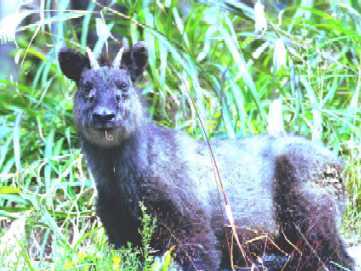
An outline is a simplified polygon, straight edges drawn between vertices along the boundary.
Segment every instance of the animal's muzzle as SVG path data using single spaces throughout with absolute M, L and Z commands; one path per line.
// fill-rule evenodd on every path
M 115 116 L 116 116 L 115 112 L 112 111 L 106 108 L 102 107 L 103 108 L 98 108 L 96 111 L 95 109 L 92 115 L 93 123 L 93 124 L 96 129 L 110 129 L 114 128 L 115 124 Z

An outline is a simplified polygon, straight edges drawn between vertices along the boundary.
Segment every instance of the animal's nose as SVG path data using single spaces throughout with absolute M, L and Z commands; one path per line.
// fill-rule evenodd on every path
M 93 112 L 93 118 L 95 121 L 104 122 L 112 121 L 115 117 L 115 113 L 112 111 L 106 108 L 99 108 Z

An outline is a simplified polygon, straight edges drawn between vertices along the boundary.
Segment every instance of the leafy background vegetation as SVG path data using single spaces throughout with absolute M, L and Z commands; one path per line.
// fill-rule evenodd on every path
M 0 84 L 0 259 L 4 269 L 15 270 L 117 270 L 120 266 L 125 270 L 141 270 L 140 258 L 147 257 L 146 270 L 167 270 L 169 257 L 165 257 L 164 267 L 159 262 L 152 264 L 148 242 L 153 226 L 152 220 L 144 214 L 144 246 L 140 251 L 130 247 L 117 251 L 108 247 L 103 229 L 94 212 L 95 191 L 90 175 L 83 163 L 72 119 L 72 98 L 77 86 L 61 74 L 56 57 L 57 50 L 65 44 L 80 50 L 85 50 L 86 33 L 93 28 L 95 19 L 101 12 L 113 34 L 127 38 L 130 44 L 143 39 L 149 48 L 149 65 L 144 80 L 140 84 L 147 99 L 151 116 L 161 124 L 184 130 L 196 138 L 202 138 L 201 117 L 209 137 L 240 137 L 267 132 L 267 116 L 271 102 L 276 96 L 281 98 L 285 130 L 324 142 L 345 160 L 346 168 L 345 172 L 349 201 L 343 227 L 344 234 L 350 242 L 359 242 L 361 238 L 361 115 L 360 102 L 361 80 L 361 7 L 358 1 L 295 1 L 280 11 L 279 6 L 266 4 L 267 29 L 255 30 L 255 10 L 243 4 L 226 4 L 219 1 L 204 3 L 188 1 L 175 1 L 117 0 L 128 12 L 124 14 L 94 4 L 88 12 L 68 11 L 67 1 L 57 1 L 57 12 L 48 11 L 55 6 L 48 0 L 33 21 L 22 25 L 16 39 L 17 46 L 10 55 L 20 63 L 17 80 L 3 75 Z M 78 24 L 74 25 L 70 20 L 78 17 Z M 76 32 L 82 33 L 79 39 Z

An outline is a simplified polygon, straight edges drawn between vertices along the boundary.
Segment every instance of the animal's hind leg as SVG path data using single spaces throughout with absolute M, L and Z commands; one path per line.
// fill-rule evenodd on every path
M 154 239 L 151 244 L 152 248 L 156 249 L 164 253 L 165 249 L 174 248 L 175 260 L 178 265 L 182 268 L 182 271 L 219 271 L 221 256 L 221 252 L 218 246 L 218 241 L 211 226 L 204 213 L 201 209 L 197 209 L 196 205 L 192 203 L 192 208 L 188 208 L 181 210 L 174 201 L 165 198 L 154 200 L 149 198 L 145 203 L 153 217 L 157 218 L 157 226 Z
M 281 228 L 282 236 L 281 240 L 282 244 L 291 254 L 291 260 L 284 270 L 295 270 L 310 271 L 327 270 L 331 271 L 342 270 L 353 270 L 354 265 L 353 261 L 346 251 L 338 232 L 337 223 L 338 206 L 336 198 L 314 182 L 312 180 L 308 181 L 302 178 L 302 170 L 306 170 L 304 156 L 302 161 L 303 167 L 301 170 L 297 167 L 297 159 L 284 154 L 277 159 L 274 193 L 276 210 L 276 217 Z M 304 176 L 308 176 L 307 172 Z

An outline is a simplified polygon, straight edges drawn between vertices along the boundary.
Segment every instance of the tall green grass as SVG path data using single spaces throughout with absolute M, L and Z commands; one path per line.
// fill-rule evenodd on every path
M 202 138 L 202 131 L 197 114 L 192 106 L 193 101 L 210 137 L 242 137 L 266 132 L 269 105 L 275 97 L 281 97 L 285 130 L 324 142 L 346 161 L 346 181 L 350 199 L 344 225 L 345 234 L 349 237 L 361 236 L 361 108 L 360 103 L 361 75 L 361 9 L 355 1 L 314 1 L 313 5 L 307 7 L 300 1 L 288 7 L 278 17 L 275 8 L 267 14 L 268 28 L 262 33 L 254 33 L 255 13 L 245 5 L 228 5 L 211 1 L 207 4 L 191 2 L 188 15 L 177 1 L 116 1 L 125 6 L 128 13 L 122 14 L 107 8 L 101 9 L 107 24 L 112 24 L 112 33 L 126 37 L 131 44 L 144 39 L 149 51 L 149 66 L 141 86 L 148 102 L 150 115 L 160 124 L 184 130 L 196 138 Z M 140 259 L 150 251 L 146 243 L 142 250 L 131 248 L 115 251 L 108 247 L 104 232 L 94 212 L 95 191 L 91 178 L 83 162 L 72 120 L 72 99 L 76 86 L 61 74 L 56 58 L 57 50 L 65 43 L 75 48 L 84 49 L 86 33 L 94 27 L 95 12 L 66 11 L 66 1 L 58 1 L 58 14 L 48 13 L 52 1 L 48 0 L 42 13 L 44 20 L 24 25 L 17 38 L 17 46 L 12 56 L 20 60 L 18 81 L 2 80 L 0 86 L 0 239 L 9 241 L 0 245 L 0 262 L 10 270 L 111 270 L 122 266 L 124 270 L 140 270 Z M 286 64 L 275 68 L 275 48 L 282 43 L 286 50 Z M 75 16 L 82 22 L 76 27 L 69 21 Z M 166 270 L 151 264 L 149 259 L 148 270 Z M 83 35 L 78 39 L 75 31 L 82 31 Z

